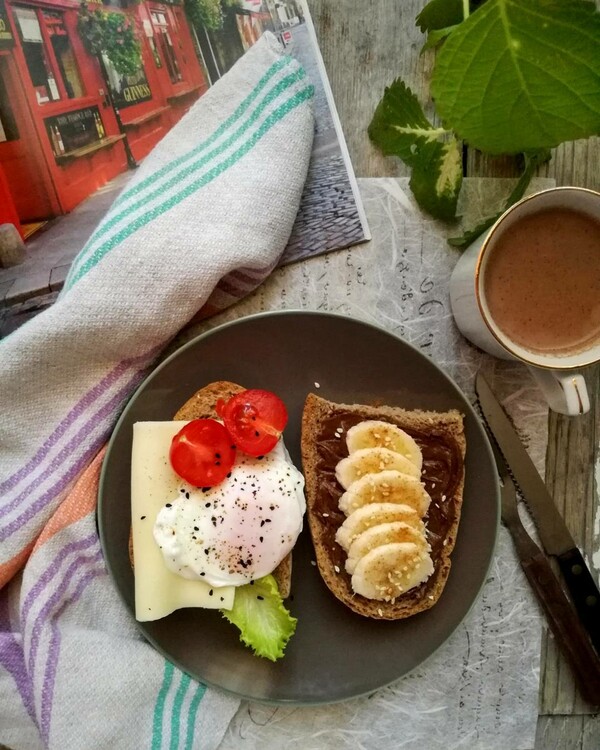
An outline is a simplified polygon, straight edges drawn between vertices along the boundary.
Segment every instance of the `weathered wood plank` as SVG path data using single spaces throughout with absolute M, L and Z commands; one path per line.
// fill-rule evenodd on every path
M 429 78 L 433 59 L 431 54 L 419 55 L 424 38 L 414 22 L 417 14 L 425 4 L 424 0 L 308 0 L 326 68 L 356 174 L 363 177 L 406 176 L 409 172 L 399 159 L 382 156 L 369 141 L 367 128 L 385 87 L 400 75 L 413 90 L 421 94 L 427 90 L 425 83 Z

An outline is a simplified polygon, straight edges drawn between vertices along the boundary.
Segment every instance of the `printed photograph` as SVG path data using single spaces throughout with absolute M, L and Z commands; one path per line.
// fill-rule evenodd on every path
M 56 300 L 72 261 L 143 159 L 192 106 L 267 30 L 275 34 L 288 53 L 300 60 L 315 86 L 315 137 L 310 168 L 299 214 L 281 264 L 356 244 L 369 238 L 365 216 L 308 10 L 302 0 L 92 0 L 0 0 L 0 338 Z

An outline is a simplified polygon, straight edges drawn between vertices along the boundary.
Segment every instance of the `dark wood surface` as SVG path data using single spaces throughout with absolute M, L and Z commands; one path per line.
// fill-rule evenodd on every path
M 361 177 L 404 176 L 409 172 L 399 159 L 382 156 L 368 140 L 367 127 L 386 86 L 400 75 L 420 98 L 428 114 L 433 114 L 428 94 L 428 81 L 434 58 L 432 52 L 420 54 L 423 37 L 413 21 L 427 0 L 308 0 L 325 64 L 356 174 Z M 600 437 L 600 368 L 594 367 L 586 373 L 593 407 L 588 415 L 576 419 L 550 414 L 546 480 L 576 540 L 590 561 L 600 542 L 598 531 L 594 532 L 594 522 L 600 511 L 595 475 Z M 540 714 L 535 750 L 589 750 L 600 747 L 600 718 L 580 697 L 565 662 L 550 638 L 544 637 L 540 683 Z M 554 151 L 552 161 L 539 170 L 539 175 L 555 178 L 557 185 L 575 185 L 600 190 L 600 138 L 562 144 Z M 514 158 L 490 158 L 471 150 L 466 157 L 466 175 L 485 177 L 512 177 L 518 173 Z

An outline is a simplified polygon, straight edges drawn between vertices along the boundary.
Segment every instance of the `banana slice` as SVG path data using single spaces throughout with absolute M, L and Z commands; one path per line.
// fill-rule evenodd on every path
M 414 509 L 421 518 L 427 513 L 431 499 L 424 487 L 419 480 L 395 470 L 387 470 L 376 473 L 367 474 L 351 484 L 348 490 L 340 496 L 339 505 L 340 510 L 348 516 L 361 507 L 373 503 L 390 503 L 407 505 Z
M 420 556 L 429 551 L 430 549 L 424 535 L 413 527 L 400 521 L 374 526 L 360 534 L 350 546 L 345 566 L 347 573 L 353 574 L 359 560 L 369 552 L 377 547 L 393 543 L 402 543 L 409 542 L 415 544 L 418 549 Z
M 397 521 L 401 521 L 411 526 L 424 534 L 426 529 L 415 509 L 405 504 L 375 502 L 367 504 L 358 508 L 350 514 L 336 532 L 336 541 L 346 552 L 357 537 L 371 527 Z
M 376 600 L 391 601 L 427 580 L 434 570 L 433 561 L 428 553 L 420 555 L 418 546 L 410 542 L 397 542 L 376 547 L 359 560 L 351 579 L 352 587 L 354 592 L 367 598 Z
M 362 449 L 377 447 L 382 447 L 403 455 L 421 471 L 423 459 L 421 450 L 413 438 L 397 426 L 386 422 L 375 420 L 368 420 L 359 423 L 348 430 L 346 437 L 347 448 L 350 454 Z
M 337 463 L 335 471 L 338 482 L 346 489 L 354 482 L 367 474 L 381 472 L 388 470 L 394 470 L 416 478 L 420 477 L 420 470 L 404 456 L 388 449 L 376 447 L 357 450 Z

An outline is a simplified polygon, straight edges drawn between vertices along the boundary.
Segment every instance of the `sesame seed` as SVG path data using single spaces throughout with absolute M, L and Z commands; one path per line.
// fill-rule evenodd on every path
M 338 573 L 340 572 L 340 570 L 339 566 L 335 565 L 334 568 L 335 572 Z
M 329 514 L 327 513 L 322 513 L 322 517 L 329 517 Z
M 320 388 L 320 383 L 316 382 L 314 382 L 315 389 L 316 388 Z
M 316 566 L 316 561 L 312 560 L 311 559 L 311 564 L 312 566 Z

